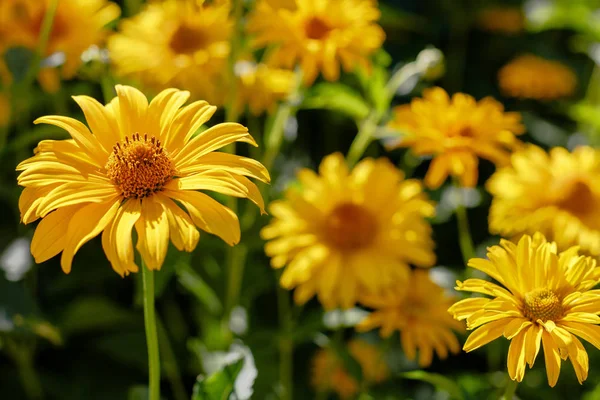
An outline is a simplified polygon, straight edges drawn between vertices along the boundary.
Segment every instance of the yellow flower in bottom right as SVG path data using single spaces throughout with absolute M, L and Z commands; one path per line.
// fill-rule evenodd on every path
M 476 258 L 469 260 L 469 266 L 485 273 L 496 280 L 499 284 L 480 279 L 468 279 L 463 282 L 457 281 L 457 290 L 479 293 L 489 296 L 464 299 L 451 306 L 449 311 L 457 320 L 466 320 L 468 329 L 473 330 L 462 349 L 470 352 L 502 336 L 511 341 L 508 353 L 507 365 L 510 378 L 519 382 L 523 379 L 526 365 L 532 368 L 541 346 L 543 350 L 549 386 L 554 387 L 560 374 L 561 360 L 570 359 L 580 384 L 588 377 L 588 355 L 578 337 L 584 339 L 600 350 L 600 290 L 590 290 L 600 281 L 600 270 L 594 258 L 578 255 L 578 247 L 572 247 L 560 254 L 555 243 L 547 241 L 543 234 L 537 233 L 532 236 L 524 235 L 517 244 L 502 239 L 500 245 L 488 248 L 488 260 Z

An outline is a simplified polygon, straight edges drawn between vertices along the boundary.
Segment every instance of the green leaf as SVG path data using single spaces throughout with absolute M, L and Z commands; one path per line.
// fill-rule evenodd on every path
M 116 327 L 117 328 L 122 328 L 124 324 L 139 323 L 141 320 L 138 314 L 122 308 L 106 298 L 98 297 L 86 297 L 72 302 L 65 311 L 59 324 L 61 328 L 67 335 L 78 334 L 83 332 Z
M 302 104 L 302 108 L 309 109 L 326 109 L 340 112 L 351 117 L 356 121 L 360 121 L 367 117 L 370 111 L 370 107 L 360 94 L 347 86 L 337 83 L 322 83 L 314 86 L 308 93 Z
M 199 376 L 193 390 L 192 400 L 227 400 L 234 390 L 234 383 L 243 366 L 244 362 L 243 358 L 235 362 L 226 366 L 221 370 L 207 377 Z
M 128 392 L 127 400 L 147 400 L 149 397 L 149 391 L 147 386 L 143 385 L 137 385 L 132 387 L 131 387 Z
M 214 291 L 190 265 L 189 263 L 180 263 L 175 266 L 176 273 L 179 283 L 183 286 L 201 302 L 206 308 L 208 312 L 214 315 L 220 315 L 223 307 L 219 298 Z
M 357 382 L 361 383 L 363 379 L 363 375 L 361 366 L 355 358 L 349 353 L 348 348 L 346 344 L 336 339 L 334 339 L 329 342 L 329 345 L 343 363 L 346 370 Z
M 465 397 L 461 388 L 451 379 L 438 374 L 425 372 L 425 371 L 418 370 L 416 371 L 412 371 L 400 374 L 400 377 L 408 379 L 417 380 L 429 383 L 436 387 L 437 389 L 448 393 L 451 399 L 460 400 L 464 400 Z
M 11 74 L 15 82 L 21 81 L 28 73 L 31 63 L 34 58 L 34 54 L 32 50 L 25 47 L 12 47 L 7 50 L 4 55 L 4 59 L 7 67 Z

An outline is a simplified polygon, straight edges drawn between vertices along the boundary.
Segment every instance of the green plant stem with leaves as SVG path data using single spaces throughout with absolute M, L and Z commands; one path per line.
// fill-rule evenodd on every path
M 142 273 L 144 301 L 143 303 L 145 328 L 148 353 L 149 375 L 149 400 L 160 400 L 160 360 L 155 310 L 154 271 L 149 270 L 142 261 L 141 265 Z
M 501 400 L 513 400 L 518 384 L 518 382 L 509 378 L 503 394 L 501 398 Z

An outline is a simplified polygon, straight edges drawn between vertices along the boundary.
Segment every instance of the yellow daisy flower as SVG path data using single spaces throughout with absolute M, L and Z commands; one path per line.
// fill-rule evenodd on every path
M 285 268 L 280 283 L 286 289 L 296 288 L 294 295 L 297 303 L 303 303 L 316 294 L 320 302 L 328 309 L 339 307 L 348 308 L 354 305 L 361 291 L 377 291 L 406 281 L 411 264 L 428 268 L 435 263 L 431 226 L 425 218 L 433 216 L 435 208 L 422 191 L 420 180 L 404 180 L 403 174 L 386 159 L 364 159 L 350 172 L 342 155 L 338 153 L 324 157 L 317 174 L 306 168 L 297 173 L 302 189 L 289 188 L 284 199 L 270 203 L 270 211 L 276 218 L 261 231 L 262 238 L 270 241 L 265 245 L 265 253 L 270 257 L 273 268 Z
M 441 360 L 447 358 L 449 352 L 456 354 L 460 351 L 460 345 L 453 331 L 460 332 L 464 330 L 463 324 L 453 319 L 447 310 L 455 300 L 446 294 L 443 289 L 430 280 L 428 271 L 420 270 L 414 270 L 411 275 L 405 287 L 401 289 L 395 288 L 388 291 L 362 295 L 360 299 L 360 303 L 375 310 L 355 327 L 359 331 L 368 331 L 377 327 L 381 327 L 380 334 L 384 338 L 388 337 L 396 330 L 400 331 L 402 347 L 406 357 L 411 360 L 415 360 L 419 351 L 418 363 L 422 367 L 428 367 L 432 363 L 434 351 Z
M 583 252 L 596 256 L 600 254 L 600 183 L 597 178 L 600 174 L 600 151 L 587 146 L 578 147 L 571 154 L 567 150 L 559 147 L 551 149 L 549 153 L 538 147 L 530 144 L 512 155 L 511 164 L 497 171 L 486 184 L 487 189 L 493 196 L 489 219 L 490 232 L 507 236 L 517 236 L 525 233 L 530 234 L 539 231 L 558 244 L 560 250 L 575 245 L 580 246 Z
M 242 107 L 247 104 L 251 113 L 258 116 L 266 111 L 272 112 L 278 102 L 286 99 L 293 89 L 295 77 L 294 73 L 290 70 L 274 68 L 262 63 L 258 64 L 251 61 L 241 61 L 236 64 L 237 88 L 237 95 L 238 107 Z
M 569 96 L 575 92 L 577 82 L 577 78 L 574 72 L 569 68 L 559 62 L 544 59 L 530 54 L 526 54 L 515 59 L 500 69 L 498 75 L 499 85 L 502 92 L 505 96 L 522 98 L 526 98 L 544 100 L 551 100 Z
M 328 81 L 335 81 L 339 79 L 340 62 L 345 71 L 352 71 L 359 66 L 369 68 L 368 56 L 381 47 L 385 37 L 383 30 L 376 23 L 380 15 L 376 0 L 298 0 L 292 1 L 270 0 L 262 0 L 257 5 L 249 20 L 248 31 L 256 34 L 255 46 L 274 46 L 269 58 L 269 62 L 291 69 L 298 63 L 301 67 L 305 82 L 308 86 L 315 80 L 320 71 Z
M 353 398 L 360 390 L 359 383 L 346 370 L 343 363 L 331 348 L 322 348 L 315 355 L 312 362 L 312 377 L 311 382 L 313 387 L 319 392 L 325 392 L 332 391 L 338 394 L 340 398 L 345 399 Z M 355 339 L 348 342 L 348 351 L 361 366 L 364 383 L 368 385 L 382 382 L 386 380 L 390 373 L 389 369 L 384 360 L 383 354 L 377 347 L 362 340 Z
M 194 97 L 208 100 L 216 104 L 223 104 L 224 96 L 219 83 L 226 68 L 230 49 L 229 41 L 232 33 L 233 24 L 229 17 L 230 7 L 226 2 L 208 5 L 202 0 L 169 0 L 149 4 L 138 14 L 120 23 L 120 32 L 109 38 L 108 47 L 117 74 L 140 80 L 146 86 L 157 90 L 172 87 L 183 87 L 191 91 Z
M 489 96 L 477 102 L 473 97 L 462 93 L 454 94 L 451 99 L 443 89 L 437 87 L 424 90 L 422 99 L 413 99 L 411 103 L 396 107 L 393 111 L 393 119 L 389 124 L 389 128 L 401 132 L 401 137 L 388 145 L 390 149 L 409 146 L 416 155 L 430 155 L 434 157 L 425 178 L 426 185 L 431 188 L 437 188 L 451 175 L 458 178 L 462 186 L 473 187 L 477 184 L 478 172 L 478 157 L 487 159 L 498 165 L 508 162 L 510 151 L 519 146 L 521 142 L 515 137 L 524 132 L 520 114 L 515 112 L 504 112 L 503 105 Z
M 19 164 L 18 184 L 25 187 L 19 201 L 22 221 L 27 224 L 42 218 L 32 239 L 31 250 L 36 262 L 43 262 L 62 251 L 61 266 L 65 273 L 70 272 L 74 255 L 83 244 L 102 232 L 102 246 L 114 270 L 122 276 L 137 271 L 132 242 L 132 228 L 136 229 L 138 239 L 136 247 L 148 269 L 160 269 L 167 251 L 169 237 L 178 250 L 193 251 L 199 239 L 198 228 L 218 236 L 231 245 L 240 241 L 240 229 L 236 214 L 199 190 L 206 190 L 250 199 L 263 210 L 263 201 L 257 187 L 246 176 L 266 182 L 270 179 L 264 167 L 252 159 L 214 151 L 230 143 L 239 141 L 256 145 L 245 126 L 235 123 L 218 124 L 194 136 L 195 132 L 210 119 L 217 108 L 199 100 L 181 108 L 189 96 L 189 92 L 170 89 L 161 92 L 149 103 L 144 95 L 132 87 L 116 85 L 117 97 L 105 106 L 86 96 L 74 96 L 75 100 L 82 109 L 90 129 L 80 122 L 69 117 L 47 116 L 38 119 L 34 122 L 50 124 L 69 131 L 72 140 L 44 140 L 37 146 L 35 155 Z
M 600 281 L 600 269 L 593 258 L 579 255 L 577 246 L 558 254 L 556 244 L 548 241 L 542 234 L 536 233 L 533 238 L 525 234 L 517 244 L 501 239 L 500 245 L 488 248 L 487 259 L 471 259 L 468 265 L 485 273 L 497 281 L 500 285 L 480 279 L 469 279 L 463 282 L 457 281 L 457 290 L 468 291 L 489 296 L 464 299 L 453 305 L 449 310 L 459 320 L 466 320 L 468 330 L 476 329 L 470 334 L 463 348 L 468 353 L 502 336 L 511 341 L 507 361 L 510 378 L 520 382 L 524 376 L 526 364 L 532 367 L 542 343 L 549 386 L 555 386 L 559 376 L 562 360 L 570 359 L 580 384 L 586 379 L 588 374 L 588 354 L 577 337 L 582 338 L 600 349 L 600 342 L 600 294 L 598 290 L 590 290 Z
M 521 9 L 514 7 L 489 7 L 480 11 L 477 16 L 477 25 L 482 29 L 489 32 L 494 32 L 506 34 L 517 34 L 523 31 L 525 26 L 525 17 Z
M 61 68 L 62 77 L 67 78 L 73 77 L 82 62 L 80 56 L 91 45 L 101 43 L 107 34 L 106 25 L 117 18 L 120 14 L 120 8 L 114 3 L 104 0 L 62 0 L 58 3 L 46 49 L 45 56 L 61 51 L 65 56 L 65 61 Z M 49 1 L 37 0 L 3 0 L 0 4 L 0 24 L 3 38 L 0 42 L 0 54 L 10 47 L 21 46 L 33 49 L 37 48 L 43 20 L 48 8 Z M 58 70 L 45 69 L 47 74 L 53 74 L 58 76 Z

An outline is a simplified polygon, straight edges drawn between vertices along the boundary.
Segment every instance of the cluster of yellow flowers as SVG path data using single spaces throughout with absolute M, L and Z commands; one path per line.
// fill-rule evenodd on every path
M 577 336 L 600 348 L 600 295 L 593 288 L 600 280 L 595 257 L 600 256 L 600 151 L 583 145 L 572 152 L 560 147 L 547 151 L 518 139 L 525 131 L 519 113 L 505 111 L 501 103 L 489 97 L 478 101 L 463 92 L 450 96 L 441 88 L 426 89 L 421 97 L 393 109 L 387 128 L 395 134 L 386 149 L 409 147 L 416 155 L 433 158 L 423 182 L 409 178 L 386 158 L 365 158 L 352 168 L 340 152 L 325 156 L 316 172 L 305 167 L 296 174 L 299 183 L 267 207 L 273 219 L 261 231 L 272 267 L 282 270 L 280 285 L 294 291 L 294 300 L 301 305 L 315 296 L 325 309 L 350 308 L 359 304 L 373 311 L 355 329 L 361 333 L 378 327 L 383 338 L 398 330 L 405 357 L 427 368 L 435 355 L 442 359 L 461 350 L 457 334 L 474 329 L 463 348 L 470 352 L 501 336 L 511 340 L 507 363 L 510 379 L 522 381 L 526 364 L 532 366 L 542 344 L 549 384 L 556 385 L 562 360 L 569 358 L 581 383 L 588 375 L 588 356 Z M 247 109 L 255 115 L 272 109 L 293 91 L 298 68 L 304 85 L 311 85 L 319 75 L 330 82 L 340 79 L 340 70 L 369 69 L 369 57 L 385 40 L 376 3 L 370 0 L 259 0 L 243 25 L 236 18 L 235 1 L 152 1 L 136 15 L 122 20 L 111 36 L 105 26 L 119 16 L 119 7 L 108 1 L 60 0 L 45 53 L 64 52 L 61 78 L 73 77 L 81 63 L 80 54 L 90 45 L 106 41 L 115 73 L 158 94 L 151 100 L 132 86 L 116 85 L 117 97 L 105 105 L 87 96 L 74 96 L 86 119 L 87 126 L 71 117 L 47 116 L 35 120 L 67 130 L 72 139 L 40 141 L 34 156 L 18 164 L 18 184 L 24 187 L 18 204 L 24 224 L 40 219 L 30 249 L 38 264 L 60 253 L 63 272 L 69 273 L 75 253 L 87 242 L 102 233 L 102 246 L 113 269 L 122 276 L 140 270 L 134 259 L 133 228 L 137 239 L 135 246 L 146 268 L 160 270 L 170 241 L 180 251 L 194 251 L 201 230 L 218 236 L 231 246 L 241 241 L 237 214 L 200 190 L 249 199 L 264 212 L 264 201 L 258 188 L 249 178 L 269 183 L 269 172 L 259 161 L 217 150 L 237 141 L 257 146 L 246 127 L 234 122 L 222 123 L 197 133 L 216 111 L 214 104 Z M 436 264 L 430 221 L 436 209 L 423 188 L 438 189 L 451 176 L 460 187 L 477 186 L 479 158 L 495 163 L 497 170 L 484 186 L 493 197 L 489 220 L 490 231 L 510 239 L 488 249 L 487 259 L 472 258 L 468 265 L 488 275 L 498 283 L 473 278 L 457 283 L 457 290 L 487 295 L 458 300 L 430 279 L 428 269 Z M 553 100 L 574 93 L 575 75 L 564 65 L 524 55 L 503 68 L 499 74 L 500 87 L 507 96 Z M 33 0 L 10 0 L 0 3 L 0 53 L 15 44 L 35 48 L 48 2 Z M 324 348 L 314 359 L 314 386 L 319 390 L 334 390 L 347 399 L 358 391 L 357 383 L 345 372 L 332 350 Z M 349 350 L 364 368 L 366 382 L 379 383 L 389 375 L 379 353 L 366 343 L 352 340 Z M 47 90 L 55 90 L 59 81 L 58 69 L 42 69 L 38 79 Z M 251 38 L 246 52 L 231 46 L 231 39 L 241 27 Z M 261 60 L 252 55 L 256 49 L 265 51 Z M 236 52 L 236 65 L 230 66 L 232 52 Z

